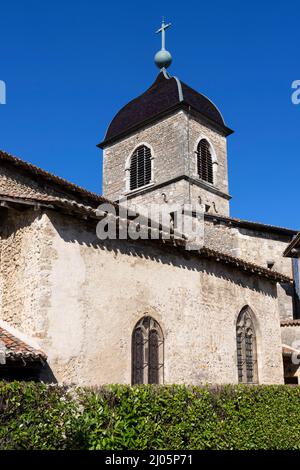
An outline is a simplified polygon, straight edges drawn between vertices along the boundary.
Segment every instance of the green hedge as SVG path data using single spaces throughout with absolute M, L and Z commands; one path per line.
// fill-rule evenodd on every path
M 15 382 L 11 383 L 0 382 L 0 449 L 152 449 L 184 450 L 199 449 L 300 449 L 300 387 L 274 386 L 227 386 L 215 388 L 207 388 L 176 386 L 108 386 L 94 389 L 67 388 L 59 386 L 48 386 L 41 384 Z

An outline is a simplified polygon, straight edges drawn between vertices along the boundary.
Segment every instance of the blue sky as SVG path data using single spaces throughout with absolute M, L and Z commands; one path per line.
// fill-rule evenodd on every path
M 236 131 L 228 140 L 230 193 L 233 197 L 231 208 L 231 216 L 300 229 L 298 196 L 300 141 L 300 107 L 291 103 L 291 83 L 300 78 L 299 16 L 296 2 L 252 1 L 247 3 L 235 0 L 207 2 L 193 1 L 139 1 L 53 0 L 49 2 L 12 0 L 0 4 L 0 80 L 5 80 L 7 87 L 7 105 L 0 105 L 0 148 L 18 156 L 95 192 L 101 192 L 101 152 L 95 145 L 102 139 L 110 121 L 121 106 L 145 90 L 155 79 L 157 72 L 153 62 L 154 53 L 159 49 L 159 37 L 154 34 L 160 23 L 162 14 L 174 25 L 167 31 L 167 47 L 173 55 L 173 64 L 168 71 L 211 98 L 221 110 L 228 126 Z

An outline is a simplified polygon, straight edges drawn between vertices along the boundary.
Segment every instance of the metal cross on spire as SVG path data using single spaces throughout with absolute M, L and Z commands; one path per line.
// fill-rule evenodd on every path
M 155 63 L 158 67 L 158 68 L 163 69 L 167 68 L 171 63 L 172 61 L 172 57 L 170 53 L 165 49 L 165 33 L 166 29 L 170 27 L 171 23 L 166 24 L 163 16 L 161 28 L 160 28 L 155 32 L 158 33 L 156 34 L 161 33 L 161 42 L 162 40 L 161 50 L 157 52 L 154 59 Z
M 156 32 L 157 34 L 160 33 L 162 34 L 162 38 L 161 36 L 162 41 L 162 45 L 161 49 L 164 50 L 165 50 L 165 33 L 166 29 L 170 27 L 171 25 L 171 23 L 165 24 L 165 19 L 163 16 L 162 21 L 161 29 L 160 27 Z

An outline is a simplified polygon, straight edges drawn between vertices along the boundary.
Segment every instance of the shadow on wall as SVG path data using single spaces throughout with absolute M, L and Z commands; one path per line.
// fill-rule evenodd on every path
M 97 239 L 96 230 L 97 221 L 92 222 L 79 219 L 66 215 L 59 214 L 56 212 L 48 211 L 48 215 L 53 226 L 59 236 L 67 243 L 75 243 L 96 250 L 101 250 L 113 253 L 115 257 L 122 255 L 130 257 L 137 257 L 141 259 L 169 265 L 179 269 L 190 270 L 195 272 L 204 273 L 222 279 L 239 286 L 263 293 L 264 295 L 277 298 L 276 282 L 261 278 L 216 261 L 212 259 L 206 259 L 189 252 L 183 248 L 173 247 L 169 245 L 162 245 L 159 240 L 104 240 Z
M 36 364 L 27 365 L 21 364 L 8 363 L 5 365 L 0 365 L 0 380 L 13 381 L 15 380 L 24 381 L 43 382 L 47 384 L 54 384 L 58 383 L 58 382 L 51 369 L 48 363 L 41 365 L 40 363 Z
M 31 225 L 36 219 L 42 217 L 41 213 L 35 212 L 31 209 L 13 210 L 3 207 L 0 207 L 0 218 L 1 222 L 0 229 L 0 237 L 3 239 L 7 239 L 13 235 L 17 230 L 21 230 Z
M 40 372 L 38 376 L 38 380 L 48 384 L 57 384 L 58 382 L 52 370 L 47 362 L 46 362 L 42 368 L 41 367 Z

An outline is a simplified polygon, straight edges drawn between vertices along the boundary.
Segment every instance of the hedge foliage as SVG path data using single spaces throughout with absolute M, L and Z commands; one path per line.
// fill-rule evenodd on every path
M 208 388 L 177 386 L 138 386 L 134 387 L 115 385 L 92 389 L 68 388 L 60 386 L 47 386 L 43 384 L 12 382 L 0 382 L 0 449 L 97 449 L 114 450 L 131 449 L 172 450 L 213 449 L 300 449 L 300 387 L 274 386 L 226 386 L 214 388 Z

